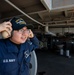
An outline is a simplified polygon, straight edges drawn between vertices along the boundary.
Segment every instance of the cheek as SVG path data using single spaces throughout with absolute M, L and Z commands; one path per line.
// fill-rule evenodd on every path
M 20 34 L 16 34 L 13 36 L 18 38 L 17 39 L 21 36 Z
M 22 34 L 27 37 L 30 35 L 27 33 Z
M 15 40 L 19 40 L 21 37 L 21 35 L 19 34 L 14 34 L 13 37 Z

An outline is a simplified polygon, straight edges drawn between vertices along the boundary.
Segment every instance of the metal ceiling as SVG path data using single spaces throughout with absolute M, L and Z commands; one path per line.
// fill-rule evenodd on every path
M 74 26 L 74 11 L 73 7 L 74 7 L 73 5 L 74 1 L 72 0 L 68 1 L 70 0 L 63 0 L 63 2 L 62 2 L 59 0 L 51 0 L 52 2 L 52 6 L 53 4 L 52 9 L 53 10 L 49 10 L 43 2 L 46 0 L 7 0 L 9 1 L 15 5 L 24 12 L 32 18 L 39 22 L 40 23 L 42 23 L 40 24 L 37 23 L 30 19 L 26 16 L 22 14 L 22 13 L 17 10 L 12 6 L 9 4 L 4 0 L 0 0 L 0 21 L 2 21 L 8 18 L 10 18 L 16 16 L 21 16 L 27 23 L 32 24 L 35 26 L 33 27 L 39 28 L 39 26 L 44 26 L 48 25 L 50 27 L 62 27 L 66 26 L 64 27 L 70 26 Z M 40 25 L 42 24 L 43 24 L 44 25 Z

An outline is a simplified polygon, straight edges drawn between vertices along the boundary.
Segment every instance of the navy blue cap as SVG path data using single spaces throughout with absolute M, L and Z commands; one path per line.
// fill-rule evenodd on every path
M 27 25 L 26 23 L 22 18 L 18 17 L 13 17 L 15 18 L 10 19 L 10 21 L 12 24 L 13 31 L 14 30 L 18 30 L 23 28 L 24 27 L 29 27 L 28 23 Z

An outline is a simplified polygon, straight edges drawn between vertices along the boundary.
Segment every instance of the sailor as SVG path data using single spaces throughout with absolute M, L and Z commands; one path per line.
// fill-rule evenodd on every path
M 7 35 L 5 39 L 5 36 L 4 39 L 0 39 L 0 75 L 30 75 L 29 69 L 30 57 L 31 59 L 30 53 L 34 50 L 39 47 L 39 42 L 35 35 L 34 34 L 30 28 L 29 30 L 29 25 L 27 24 L 26 23 L 22 18 L 18 17 L 16 17 L 12 18 L 9 22 L 4 22 L 0 24 L 0 33 L 4 36 L 3 32 L 7 32 L 8 33 L 8 37 Z

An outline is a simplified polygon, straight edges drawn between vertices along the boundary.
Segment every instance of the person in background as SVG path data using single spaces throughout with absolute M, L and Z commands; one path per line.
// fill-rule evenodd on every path
M 9 22 L 4 22 L 0 24 L 0 33 L 4 32 L 2 31 L 6 31 L 12 36 L 8 36 L 8 38 L 4 39 L 0 39 L 0 75 L 30 75 L 29 69 L 30 57 L 31 59 L 30 53 L 34 50 L 39 47 L 39 41 L 34 34 L 31 29 L 28 29 L 29 27 L 28 23 L 27 25 L 26 23 L 22 18 L 18 17 L 16 17 L 12 18 Z

